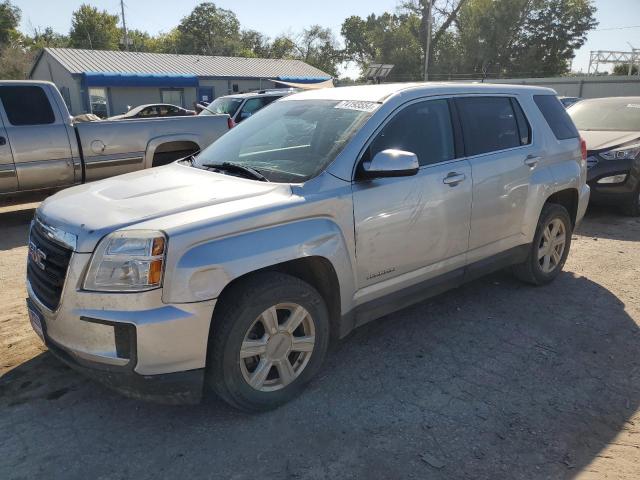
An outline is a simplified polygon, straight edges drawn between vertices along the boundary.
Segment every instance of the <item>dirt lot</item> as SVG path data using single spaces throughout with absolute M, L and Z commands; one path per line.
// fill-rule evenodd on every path
M 48 354 L 28 325 L 23 299 L 27 229 L 35 204 L 0 209 L 0 479 L 45 478 L 83 479 L 156 478 L 385 478 L 490 478 L 640 478 L 640 222 L 606 210 L 591 212 L 576 235 L 565 273 L 550 287 L 526 287 L 502 272 L 365 326 L 335 348 L 320 376 L 299 399 L 276 411 L 259 415 L 238 414 L 214 398 L 197 407 L 166 407 L 126 399 L 62 366 Z

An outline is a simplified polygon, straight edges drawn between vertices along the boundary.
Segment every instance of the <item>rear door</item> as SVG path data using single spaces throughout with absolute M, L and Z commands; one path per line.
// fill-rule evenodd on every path
M 11 150 L 9 143 L 7 133 L 2 119 L 0 116 L 0 193 L 4 193 L 13 192 L 18 190 L 18 185 L 16 171 Z
M 473 180 L 473 200 L 468 261 L 472 263 L 521 244 L 523 236 L 523 223 L 532 173 L 541 158 L 540 146 L 532 142 L 531 129 L 517 98 L 506 96 L 469 96 L 457 98 L 456 103 L 465 139 L 465 153 L 471 165 Z
M 0 85 L 0 102 L 2 106 L 1 114 L 12 151 L 19 185 L 21 191 L 71 185 L 74 183 L 74 168 L 71 147 L 66 122 L 70 122 L 70 118 L 63 118 L 57 108 L 52 108 L 54 100 L 45 89 L 38 85 Z

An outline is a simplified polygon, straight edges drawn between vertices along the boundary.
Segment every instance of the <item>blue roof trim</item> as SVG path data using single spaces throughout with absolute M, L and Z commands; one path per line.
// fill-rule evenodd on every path
M 160 74 L 138 73 L 93 72 L 85 72 L 83 75 L 87 86 L 114 87 L 118 86 L 127 87 L 197 87 L 199 84 L 198 77 L 194 75 L 176 74 Z
M 295 83 L 307 83 L 307 84 L 323 82 L 331 79 L 333 77 L 318 77 L 296 76 L 280 76 L 276 78 L 278 80 Z

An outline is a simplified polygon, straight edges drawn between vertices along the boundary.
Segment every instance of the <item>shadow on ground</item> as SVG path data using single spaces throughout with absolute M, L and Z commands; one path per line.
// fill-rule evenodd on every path
M 200 478 L 511 478 L 557 478 L 573 476 L 593 460 L 624 426 L 640 404 L 639 373 L 640 346 L 638 329 L 619 299 L 603 287 L 587 279 L 564 272 L 551 287 L 534 288 L 521 285 L 503 273 L 486 278 L 363 327 L 335 348 L 319 376 L 297 400 L 275 411 L 258 415 L 239 414 L 214 398 L 198 406 L 162 406 L 126 399 L 60 365 L 48 352 L 24 364 L 0 378 L 0 477 L 6 479 L 45 476 L 49 478 Z
M 29 230 L 30 223 L 34 216 L 35 208 L 24 208 L 15 210 L 0 212 L 0 251 L 9 250 L 26 245 L 28 240 Z
M 586 215 L 586 221 L 581 224 L 576 233 L 586 236 L 590 236 L 596 238 L 603 238 L 636 242 L 640 242 L 640 217 L 631 217 L 623 214 L 617 209 L 613 207 L 595 206 L 590 205 Z

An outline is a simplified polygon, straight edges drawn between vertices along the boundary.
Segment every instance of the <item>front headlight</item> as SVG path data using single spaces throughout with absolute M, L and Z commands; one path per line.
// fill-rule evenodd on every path
M 640 144 L 634 144 L 636 145 L 627 146 L 615 149 L 600 153 L 600 156 L 606 160 L 618 160 L 633 159 L 637 158 L 640 153 Z
M 160 231 L 133 230 L 115 232 L 107 236 L 101 241 L 93 255 L 84 282 L 84 289 L 96 291 L 142 291 L 154 289 L 161 286 L 166 248 L 166 237 Z

